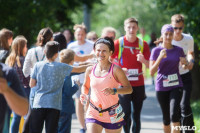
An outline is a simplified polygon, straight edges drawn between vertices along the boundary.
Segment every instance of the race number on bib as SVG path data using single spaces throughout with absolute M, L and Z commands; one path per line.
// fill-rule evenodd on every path
M 137 81 L 138 79 L 139 74 L 138 69 L 128 69 L 126 73 L 126 75 L 129 81 Z
M 176 74 L 170 74 L 172 75 L 168 75 L 167 79 L 164 79 L 163 82 L 163 87 L 169 87 L 179 85 L 178 75 Z
M 125 114 L 124 113 L 122 108 L 120 104 L 115 108 L 110 110 L 109 112 L 111 123 L 115 123 L 119 121 L 120 120 L 122 119 L 120 118 L 123 118 Z

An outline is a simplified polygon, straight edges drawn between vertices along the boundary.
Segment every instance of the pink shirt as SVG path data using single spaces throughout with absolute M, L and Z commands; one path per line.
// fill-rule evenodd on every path
M 91 91 L 90 100 L 94 106 L 98 107 L 100 103 L 101 104 L 103 110 L 112 106 L 118 103 L 119 100 L 118 95 L 109 95 L 107 96 L 103 94 L 102 90 L 105 88 L 118 88 L 120 84 L 117 82 L 113 75 L 113 69 L 114 65 L 112 63 L 109 72 L 105 76 L 101 77 L 95 76 L 95 74 L 96 64 L 93 68 L 90 75 L 90 83 Z M 103 116 L 99 116 L 99 112 L 92 107 L 90 105 L 89 107 L 86 114 L 86 118 L 93 118 L 98 120 L 102 122 L 110 123 L 110 117 L 108 111 L 104 112 L 103 111 Z M 124 119 L 120 120 L 121 121 Z

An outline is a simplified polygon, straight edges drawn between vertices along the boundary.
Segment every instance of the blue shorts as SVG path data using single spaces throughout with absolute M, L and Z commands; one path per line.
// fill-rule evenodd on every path
M 85 123 L 95 123 L 102 126 L 103 128 L 110 129 L 118 129 L 122 127 L 124 124 L 125 126 L 125 124 L 124 120 L 117 123 L 111 124 L 113 123 L 108 123 L 102 122 L 92 118 L 86 118 L 85 121 Z

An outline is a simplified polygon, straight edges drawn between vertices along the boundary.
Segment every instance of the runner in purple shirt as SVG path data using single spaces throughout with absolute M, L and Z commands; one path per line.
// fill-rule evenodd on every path
M 159 47 L 154 48 L 151 54 L 150 59 L 152 61 L 156 61 L 159 56 L 161 51 L 164 49 L 166 52 L 167 57 L 162 59 L 158 67 L 157 73 L 156 84 L 156 88 L 155 86 L 156 91 L 167 91 L 171 90 L 175 88 L 182 87 L 182 81 L 180 77 L 179 70 L 179 63 L 180 57 L 185 57 L 184 53 L 183 52 L 182 48 L 181 48 L 177 46 L 173 46 L 173 48 L 171 49 L 167 49 L 162 46 L 157 46 Z
M 163 39 L 163 43 L 159 46 L 153 49 L 150 58 L 150 72 L 152 76 L 157 72 L 156 85 L 155 90 L 156 88 L 156 95 L 162 111 L 163 117 L 163 128 L 164 132 L 169 133 L 172 131 L 174 133 L 180 133 L 179 129 L 175 127 L 176 126 L 180 126 L 180 102 L 182 94 L 182 81 L 180 77 L 179 70 L 179 63 L 181 63 L 184 68 L 187 63 L 183 50 L 180 47 L 172 45 L 173 34 L 174 30 L 172 26 L 168 24 L 167 24 L 162 27 L 161 32 Z M 171 129 L 170 123 L 176 128 Z

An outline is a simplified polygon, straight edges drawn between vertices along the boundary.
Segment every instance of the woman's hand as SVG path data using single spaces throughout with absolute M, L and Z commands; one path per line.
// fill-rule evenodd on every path
M 167 57 L 166 49 L 162 49 L 160 52 L 159 57 L 162 59 Z
M 78 85 L 80 87 L 81 86 L 80 79 L 79 78 L 75 78 L 74 81 L 74 83 Z
M 182 68 L 187 69 L 188 65 L 188 63 L 185 57 L 180 57 L 180 62 L 182 66 Z
M 88 95 L 82 94 L 80 96 L 80 100 L 83 105 L 87 105 L 86 104 L 88 100 Z
M 114 89 L 112 88 L 104 88 L 102 91 L 104 95 L 108 96 L 109 95 L 113 95 L 114 93 Z

